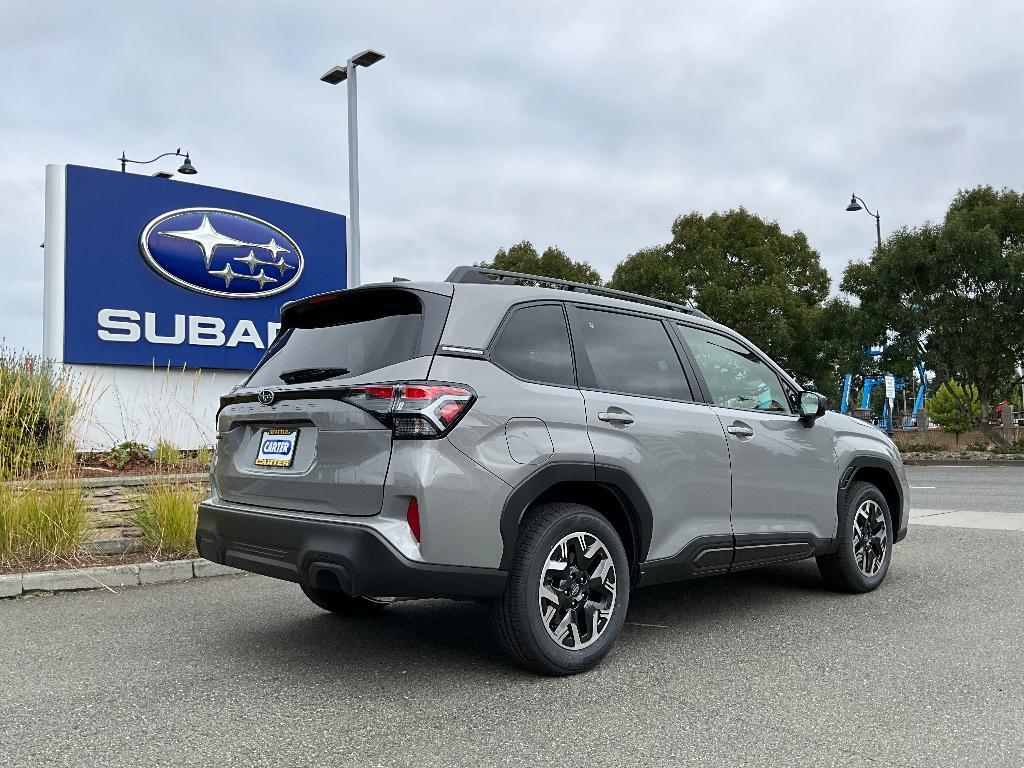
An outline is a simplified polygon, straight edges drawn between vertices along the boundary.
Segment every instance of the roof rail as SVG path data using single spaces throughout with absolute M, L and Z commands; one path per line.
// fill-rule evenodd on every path
M 711 319 L 697 308 L 629 292 L 578 282 L 523 273 L 473 266 L 459 266 L 454 269 L 444 281 L 453 283 L 502 284 L 507 280 L 524 280 L 567 288 L 575 292 L 580 292 L 643 303 L 684 313 L 707 319 Z

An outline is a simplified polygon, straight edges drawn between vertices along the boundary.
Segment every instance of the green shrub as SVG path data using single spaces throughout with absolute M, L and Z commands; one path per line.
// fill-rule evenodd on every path
M 143 444 L 133 441 L 127 441 L 112 447 L 106 451 L 98 453 L 94 456 L 108 468 L 115 469 L 119 471 L 123 470 L 133 461 L 149 458 L 148 448 Z
M 926 404 L 926 411 L 929 419 L 954 435 L 955 441 L 958 445 L 959 435 L 974 429 L 980 423 L 981 408 L 977 386 L 970 384 L 962 385 L 952 380 L 942 384 Z
M 78 409 L 78 399 L 82 394 L 81 387 L 76 391 L 70 375 L 62 369 L 31 356 L 17 354 L 0 346 L 0 479 L 23 478 L 36 470 L 70 466 L 74 460 L 74 449 L 70 432 L 72 418 Z
M 1004 445 L 998 444 L 993 447 L 993 453 L 1001 455 L 1024 455 L 1024 443 L 1017 443 L 1010 445 Z
M 49 488 L 12 489 L 7 486 L 0 486 L 0 562 L 7 563 L 22 561 L 45 561 L 62 560 L 75 554 L 83 539 L 86 529 L 86 506 L 80 485 L 70 481 L 59 481 Z
M 164 440 L 159 440 L 154 449 L 154 459 L 158 467 L 162 469 L 167 469 L 180 467 L 182 460 L 181 452 L 171 442 Z
M 140 505 L 135 514 L 135 523 L 141 530 L 146 543 L 155 553 L 170 556 L 184 556 L 194 552 L 197 517 L 197 505 L 202 495 L 199 487 L 188 484 L 164 484 L 149 486 L 140 499 Z
M 909 442 L 898 446 L 902 454 L 903 453 L 917 452 L 924 453 L 932 453 L 944 450 L 939 446 L 931 443 L 923 442 L 919 443 L 913 442 Z

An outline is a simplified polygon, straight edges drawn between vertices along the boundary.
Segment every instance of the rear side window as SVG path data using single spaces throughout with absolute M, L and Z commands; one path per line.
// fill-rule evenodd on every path
M 277 386 L 355 376 L 435 352 L 451 299 L 439 295 L 392 289 L 351 292 L 310 300 L 287 310 L 283 318 L 285 328 L 270 348 L 248 382 L 248 386 Z
M 673 344 L 663 324 L 658 320 L 608 312 L 578 308 L 580 341 L 590 366 L 580 365 L 579 378 L 581 387 L 609 392 L 681 400 L 692 400 L 692 395 Z
M 491 358 L 495 364 L 517 377 L 528 381 L 563 386 L 575 386 L 574 374 L 570 342 L 563 310 L 560 305 L 538 305 L 517 309 L 504 326 L 494 346 Z

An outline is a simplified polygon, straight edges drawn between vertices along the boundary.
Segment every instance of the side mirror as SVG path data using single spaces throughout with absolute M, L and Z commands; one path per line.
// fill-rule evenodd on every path
M 809 424 L 825 414 L 827 403 L 827 399 L 822 395 L 816 392 L 810 391 L 801 391 L 798 396 L 798 407 L 800 419 Z

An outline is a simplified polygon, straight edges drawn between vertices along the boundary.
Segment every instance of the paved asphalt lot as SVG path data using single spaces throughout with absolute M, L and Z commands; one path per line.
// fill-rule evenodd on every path
M 997 766 L 1024 766 L 1024 536 L 1022 532 L 914 524 L 882 589 L 864 597 L 824 593 L 812 562 L 637 591 L 622 638 L 601 668 L 572 679 L 540 679 L 506 664 L 491 643 L 482 606 L 429 600 L 402 603 L 373 618 L 342 621 L 318 610 L 292 585 L 250 575 L 136 589 L 0 601 L 0 766 L 220 766 L 509 765 L 554 766 Z M 984 511 L 1015 517 L 1008 493 L 1024 491 L 1024 469 L 910 468 L 912 486 L 937 486 L 927 508 Z

